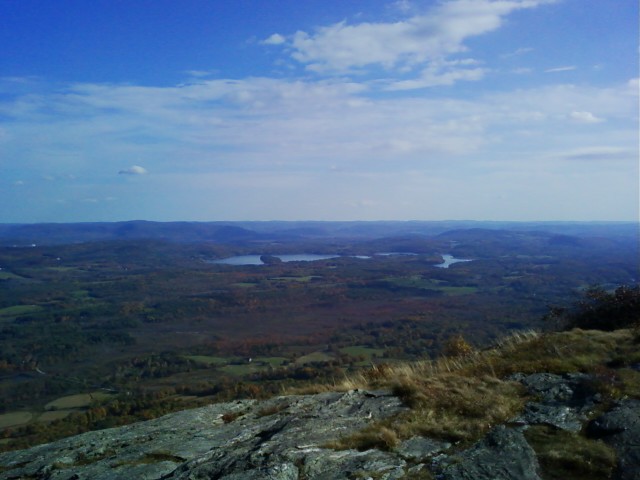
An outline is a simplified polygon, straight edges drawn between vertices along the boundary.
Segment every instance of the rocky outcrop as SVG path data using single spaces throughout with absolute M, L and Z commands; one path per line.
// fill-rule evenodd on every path
M 397 456 L 376 450 L 365 452 L 333 450 L 325 447 L 326 443 L 404 409 L 399 399 L 383 392 L 356 391 L 342 393 L 327 393 L 315 395 L 279 397 L 263 402 L 249 400 L 218 404 L 168 415 L 162 418 L 118 428 L 92 432 L 26 450 L 0 454 L 0 479 L 89 479 L 93 480 L 138 479 L 264 479 L 283 480 L 303 478 L 350 478 L 355 473 L 380 472 L 376 478 L 394 479 L 403 477 L 406 462 Z
M 481 441 L 471 448 L 459 454 L 444 458 L 441 463 L 437 461 L 435 469 L 439 472 L 438 478 L 445 480 L 508 480 L 512 479 L 529 480 L 541 480 L 538 462 L 534 451 L 528 444 L 521 430 L 499 426 L 493 430 Z
M 600 416 L 590 423 L 587 430 L 590 436 L 601 439 L 609 444 L 615 449 L 618 456 L 618 469 L 616 478 L 622 480 L 640 480 L 640 400 L 628 399 L 616 404 L 612 410 Z
M 567 431 L 577 432 L 581 430 L 590 413 L 594 410 L 601 400 L 600 396 L 591 386 L 592 380 L 589 375 L 577 373 L 573 374 L 561 375 L 546 373 L 538 373 L 529 375 L 515 374 L 510 379 L 518 381 L 524 385 L 533 400 L 526 405 L 523 414 L 514 420 L 524 425 L 540 424 L 552 426 Z
M 356 432 L 372 423 L 402 412 L 405 408 L 399 399 L 384 391 L 352 391 L 280 397 L 261 402 L 249 400 L 218 404 L 168 415 L 164 417 L 119 428 L 92 432 L 25 450 L 0 454 L 0 479 L 104 480 L 129 479 L 153 480 L 157 479 L 186 480 L 208 479 L 229 480 L 281 480 L 437 478 L 441 480 L 540 480 L 541 472 L 536 455 L 523 434 L 530 425 L 545 425 L 573 432 L 585 426 L 587 417 L 599 402 L 599 397 L 590 386 L 590 378 L 585 375 L 568 375 L 534 374 L 513 376 L 529 391 L 532 399 L 522 414 L 507 425 L 498 425 L 474 445 L 467 448 L 430 438 L 416 437 L 401 442 L 389 451 L 374 448 L 364 451 L 330 449 L 331 442 Z M 616 475 L 623 480 L 640 479 L 640 401 L 626 399 L 588 425 L 587 433 L 612 445 L 618 453 L 619 465 Z

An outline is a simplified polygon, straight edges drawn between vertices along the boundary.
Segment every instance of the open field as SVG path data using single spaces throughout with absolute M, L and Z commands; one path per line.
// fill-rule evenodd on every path
M 314 279 L 318 279 L 322 278 L 318 276 L 308 275 L 306 276 L 292 276 L 276 277 L 272 277 L 271 280 L 275 281 L 292 282 L 296 282 L 305 283 L 309 282 Z
M 420 289 L 441 292 L 447 295 L 463 295 L 475 293 L 478 291 L 478 287 L 472 286 L 456 286 L 448 284 L 448 282 L 442 280 L 426 278 L 417 275 L 410 277 L 390 277 L 383 280 L 393 287 Z
M 225 365 L 229 363 L 229 359 L 222 357 L 218 357 L 202 355 L 186 355 L 185 358 L 192 361 L 206 365 Z
M 13 412 L 4 414 L 0 414 L 0 428 L 6 428 L 24 424 L 28 423 L 33 417 L 32 413 L 28 412 L 21 411 L 19 412 Z
M 17 275 L 11 272 L 0 270 L 0 280 L 18 279 L 22 279 L 23 277 Z
M 312 352 L 312 353 L 302 356 L 294 362 L 299 365 L 303 365 L 315 362 L 325 362 L 333 360 L 335 357 L 331 355 L 324 352 Z
M 251 374 L 256 373 L 266 368 L 264 365 L 259 365 L 251 363 L 245 363 L 243 364 L 231 364 L 220 367 L 220 371 L 224 373 L 233 377 L 243 377 Z
M 17 305 L 9 307 L 0 308 L 0 317 L 10 317 L 40 312 L 43 310 L 43 307 L 36 305 Z
M 384 354 L 385 350 L 384 349 L 367 347 L 368 346 L 357 345 L 353 345 L 355 346 L 344 347 L 340 349 L 341 352 L 354 357 L 360 356 L 365 357 L 366 360 L 370 360 L 374 356 L 380 357 Z
M 78 394 L 62 397 L 50 402 L 45 405 L 45 410 L 61 410 L 82 408 L 87 407 L 93 403 L 106 400 L 112 397 L 112 395 L 102 392 L 91 392 L 93 393 Z
M 63 409 L 61 410 L 54 410 L 46 411 L 37 416 L 37 421 L 42 422 L 48 422 L 63 419 L 70 415 L 70 414 L 74 413 L 78 411 L 77 409 Z
M 287 362 L 288 362 L 288 358 L 284 357 L 257 357 L 253 359 L 253 362 L 260 364 L 261 363 L 275 367 L 280 366 Z

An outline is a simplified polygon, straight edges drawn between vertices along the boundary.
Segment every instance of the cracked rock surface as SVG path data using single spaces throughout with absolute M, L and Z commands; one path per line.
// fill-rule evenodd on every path
M 117 428 L 91 432 L 21 451 L 0 454 L 0 479 L 89 479 L 93 480 L 138 479 L 271 479 L 275 480 L 296 479 L 303 473 L 309 478 L 349 478 L 355 472 L 383 472 L 379 479 L 394 479 L 403 477 L 405 461 L 396 456 L 375 450 L 366 452 L 348 451 L 338 452 L 324 447 L 325 443 L 362 428 L 372 422 L 399 412 L 404 408 L 399 399 L 386 393 L 357 390 L 348 392 L 274 398 L 263 402 L 248 400 L 218 404 L 168 415 L 157 419 Z
M 117 480 L 121 479 L 160 480 L 311 480 L 433 478 L 440 480 L 539 480 L 541 476 L 538 459 L 522 432 L 531 425 L 545 425 L 572 432 L 585 428 L 588 417 L 600 400 L 590 386 L 590 377 L 586 375 L 517 374 L 512 377 L 524 385 L 532 397 L 522 414 L 505 425 L 498 425 L 476 443 L 465 449 L 443 441 L 418 436 L 402 441 L 392 451 L 370 450 L 334 450 L 327 447 L 331 442 L 359 431 L 369 425 L 406 410 L 398 398 L 387 392 L 358 390 L 307 395 L 277 397 L 266 401 L 242 400 L 174 413 L 157 419 L 116 428 L 91 432 L 24 450 L 0 454 L 0 480 Z M 640 480 L 640 400 L 620 400 L 608 411 L 589 423 L 585 431 L 589 437 L 600 439 L 613 447 L 618 456 L 617 480 Z
M 622 480 L 640 480 L 640 400 L 628 399 L 619 402 L 608 412 L 602 415 L 589 424 L 587 431 L 590 436 L 601 439 L 612 446 L 618 455 L 618 470 L 615 478 Z

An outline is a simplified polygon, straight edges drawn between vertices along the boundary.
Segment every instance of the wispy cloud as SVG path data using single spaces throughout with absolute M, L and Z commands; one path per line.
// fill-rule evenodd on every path
M 189 77 L 202 78 L 209 77 L 215 74 L 216 73 L 215 71 L 197 70 L 189 70 L 185 72 Z
M 534 51 L 534 49 L 530 47 L 521 47 L 523 48 L 519 48 L 512 52 L 506 53 L 501 55 L 502 58 L 509 58 L 518 57 Z
M 570 113 L 570 117 L 572 120 L 579 123 L 592 124 L 603 122 L 604 120 L 595 116 L 593 113 L 586 111 L 575 111 Z
M 614 146 L 592 146 L 590 147 L 580 148 L 574 149 L 561 153 L 559 157 L 569 161 L 598 162 L 610 165 L 610 162 L 615 161 L 627 160 L 636 156 L 636 151 Z
M 420 68 L 433 61 L 441 61 L 450 56 L 468 50 L 465 41 L 469 38 L 491 32 L 499 28 L 507 15 L 518 10 L 538 7 L 543 4 L 552 3 L 553 0 L 505 0 L 501 1 L 479 0 L 456 0 L 442 3 L 422 14 L 412 16 L 400 21 L 384 23 L 362 23 L 350 24 L 345 21 L 331 25 L 318 27 L 314 32 L 297 31 L 286 43 L 295 60 L 305 65 L 308 70 L 323 73 L 353 73 L 372 67 L 381 67 L 388 71 L 395 69 Z M 280 43 L 285 38 L 278 33 L 271 37 Z M 409 6 L 403 2 L 401 6 Z
M 444 2 L 427 14 L 388 24 L 337 24 L 331 31 L 308 34 L 309 50 L 295 49 L 293 36 L 272 42 L 298 55 L 310 54 L 304 64 L 328 75 L 307 75 L 291 79 L 259 77 L 211 79 L 207 71 L 190 71 L 190 83 L 165 87 L 128 84 L 88 83 L 45 85 L 23 90 L 0 86 L 1 158 L 20 158 L 21 167 L 6 182 L 22 179 L 30 188 L 38 183 L 46 196 L 93 209 L 84 199 L 101 199 L 95 209 L 145 217 L 128 209 L 145 207 L 131 198 L 153 198 L 163 215 L 180 217 L 197 205 L 208 205 L 199 218 L 271 218 L 275 215 L 322 218 L 339 211 L 342 218 L 362 218 L 363 207 L 370 207 L 370 218 L 399 218 L 437 218 L 440 206 L 447 203 L 446 217 L 481 216 L 495 207 L 495 192 L 522 198 L 503 217 L 521 218 L 517 209 L 535 204 L 538 212 L 572 193 L 577 204 L 588 202 L 586 190 L 598 187 L 604 177 L 612 183 L 627 182 L 602 209 L 604 213 L 629 196 L 637 166 L 637 80 L 613 82 L 602 87 L 551 83 L 562 76 L 546 76 L 544 86 L 531 87 L 529 81 L 473 89 L 471 84 L 458 92 L 448 88 L 426 93 L 415 89 L 479 81 L 508 68 L 494 69 L 487 57 L 474 58 L 465 43 L 475 32 L 490 31 L 516 8 L 533 8 L 542 2 Z M 365 40 L 367 31 L 387 33 L 390 47 L 372 53 L 370 58 L 356 61 L 357 39 Z M 344 61 L 336 52 L 323 54 L 329 40 L 345 36 Z M 373 69 L 377 75 L 361 77 L 333 73 Z M 55 173 L 56 182 L 41 180 L 44 172 Z M 447 7 L 458 9 L 460 25 Z M 476 8 L 477 18 L 461 7 Z M 23 188 L 9 188 L 17 198 Z M 68 174 L 77 175 L 78 181 L 68 182 Z M 465 189 L 466 195 L 455 195 L 456 189 Z M 166 198 L 156 198 L 159 191 L 166 192 Z M 589 124 L 598 124 L 597 136 Z M 118 200 L 102 201 L 114 194 Z
M 130 167 L 119 171 L 118 174 L 131 175 L 144 175 L 148 173 L 146 169 L 142 167 L 137 165 L 134 165 Z
M 423 70 L 422 70 L 417 78 L 409 80 L 404 80 L 393 82 L 386 88 L 389 90 L 407 90 L 437 86 L 446 85 L 452 85 L 459 81 L 477 81 L 482 79 L 489 70 L 479 66 L 479 62 L 472 59 L 464 59 L 466 60 L 443 62 L 434 62 Z
M 577 66 L 560 66 L 562 67 L 558 67 L 547 69 L 546 68 L 545 73 L 554 73 L 570 71 L 576 70 Z
M 432 98 L 416 95 L 382 96 L 368 86 L 344 80 L 326 81 L 290 81 L 260 78 L 242 80 L 207 80 L 181 87 L 139 87 L 127 85 L 75 85 L 38 96 L 19 97 L 1 107 L 12 120 L 4 123 L 8 134 L 3 147 L 7 156 L 20 151 L 26 165 L 41 173 L 48 157 L 56 156 L 57 175 L 76 174 L 85 176 L 117 171 L 123 175 L 143 175 L 151 167 L 155 173 L 188 171 L 199 172 L 287 169 L 301 171 L 326 170 L 328 164 L 347 171 L 364 167 L 373 171 L 410 168 L 456 158 L 458 162 L 472 161 L 464 156 L 474 156 L 476 165 L 491 148 L 540 152 L 548 138 L 588 145 L 597 140 L 579 125 L 612 118 L 602 125 L 598 141 L 633 142 L 634 129 L 619 130 L 619 124 L 634 120 L 637 92 L 625 84 L 612 88 L 592 88 L 563 85 L 489 94 L 472 99 Z M 446 65 L 436 79 L 425 76 L 418 81 L 445 82 Z M 131 167 L 114 166 L 114 161 L 130 161 Z M 388 88 L 402 88 L 400 82 Z

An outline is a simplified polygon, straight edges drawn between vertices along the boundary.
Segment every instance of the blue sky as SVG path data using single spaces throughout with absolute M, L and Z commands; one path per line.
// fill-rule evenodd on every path
M 498 220 L 638 220 L 638 2 L 634 0 L 447 0 L 437 1 L 193 0 L 0 0 L 0 222 L 14 223 L 131 220 L 430 220 L 453 219 Z

